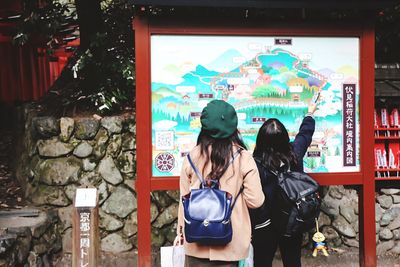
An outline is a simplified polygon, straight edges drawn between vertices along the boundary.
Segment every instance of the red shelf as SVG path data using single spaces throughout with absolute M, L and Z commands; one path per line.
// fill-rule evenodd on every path
M 388 140 L 392 144 L 394 140 L 394 143 L 398 143 L 400 139 L 400 136 L 392 136 L 395 135 L 399 135 L 400 131 L 400 128 L 396 127 L 376 127 L 378 128 L 374 128 L 375 134 L 379 136 L 374 136 L 375 142 L 375 143 L 379 143 L 382 144 L 382 141 Z M 400 181 L 400 168 L 378 168 L 380 169 L 375 168 L 375 181 L 396 181 L 396 180 Z M 378 174 L 383 175 L 387 175 L 387 177 L 383 176 L 381 177 L 377 177 Z M 384 136 L 383 132 L 384 133 L 386 133 L 391 136 Z
M 377 127 L 379 128 L 374 128 L 375 131 L 388 131 L 386 130 L 391 131 L 400 131 L 400 128 L 394 127 L 389 128 L 381 127 Z
M 396 180 L 400 181 L 400 176 L 398 177 L 375 177 L 375 180 L 378 181 L 396 181 Z
M 390 174 L 389 173 L 389 177 L 379 177 L 375 176 L 375 180 L 377 181 L 381 180 L 385 181 L 392 181 L 399 180 L 400 182 L 400 176 L 390 176 Z M 385 173 L 398 172 L 400 171 L 400 168 L 394 168 L 396 169 L 389 168 L 386 168 L 382 169 L 375 169 L 375 172 Z
M 380 172 L 387 172 L 400 171 L 400 168 L 383 168 L 379 169 L 375 169 L 375 172 L 379 171 Z

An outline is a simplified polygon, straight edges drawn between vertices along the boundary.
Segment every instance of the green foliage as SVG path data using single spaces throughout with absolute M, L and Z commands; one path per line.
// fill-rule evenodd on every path
M 24 19 L 17 27 L 17 32 L 13 38 L 14 43 L 20 45 L 24 44 L 32 37 L 40 39 L 46 42 L 48 48 L 52 48 L 56 46 L 61 42 L 59 38 L 59 33 L 63 26 L 72 20 L 76 19 L 76 14 L 74 6 L 71 4 L 54 0 L 49 0 L 43 1 L 43 6 L 39 8 L 36 0 L 24 0 L 24 6 L 26 7 L 23 15 Z
M 106 6 L 104 10 L 104 32 L 97 34 L 91 43 L 88 50 L 83 54 L 78 65 L 78 75 L 81 79 L 90 78 L 90 74 L 95 70 L 95 79 L 91 79 L 89 84 L 85 91 L 86 96 L 98 111 L 102 113 L 111 113 L 116 112 L 126 107 L 132 106 L 134 96 L 135 80 L 135 75 L 133 51 L 133 33 L 131 28 L 132 10 L 122 1 L 114 1 Z
M 133 105 L 135 82 L 135 75 L 133 51 L 133 34 L 131 29 L 132 9 L 122 1 L 114 1 L 103 6 L 104 18 L 104 32 L 98 33 L 92 41 L 76 66 L 77 68 L 78 76 L 81 81 L 80 85 L 84 97 L 89 100 L 89 105 L 101 113 L 114 113 Z M 93 78 L 93 71 L 96 72 Z
M 51 109 L 62 109 L 64 114 L 69 111 L 96 112 L 103 114 L 118 113 L 128 108 L 133 108 L 135 91 L 134 40 L 131 24 L 133 15 L 133 6 L 128 4 L 126 0 L 101 1 L 103 26 L 101 30 L 90 39 L 89 47 L 85 50 L 78 48 L 63 71 L 60 77 L 50 89 L 50 93 L 42 101 L 43 106 L 51 106 Z M 38 8 L 32 8 L 25 20 L 20 26 L 19 31 L 14 38 L 18 44 L 23 44 L 29 36 L 44 36 L 48 48 L 51 49 L 64 24 L 70 16 L 76 14 L 74 4 L 62 4 L 55 0 L 51 0 L 45 6 Z M 35 0 L 28 0 L 34 3 Z

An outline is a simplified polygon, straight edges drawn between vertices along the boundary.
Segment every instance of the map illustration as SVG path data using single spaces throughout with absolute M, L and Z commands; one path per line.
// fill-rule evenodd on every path
M 244 141 L 251 152 L 254 148 L 257 133 L 263 122 L 270 118 L 277 118 L 282 121 L 288 130 L 290 137 L 294 138 L 307 111 L 307 106 L 316 93 L 320 94 L 318 108 L 315 113 L 316 127 L 312 143 L 304 160 L 305 172 L 346 172 L 359 171 L 359 38 L 307 37 L 216 36 L 154 35 L 151 38 L 151 71 L 153 176 L 179 176 L 184 156 L 196 145 L 197 137 L 201 127 L 200 118 L 202 109 L 213 99 L 222 99 L 233 105 L 238 113 L 240 131 Z

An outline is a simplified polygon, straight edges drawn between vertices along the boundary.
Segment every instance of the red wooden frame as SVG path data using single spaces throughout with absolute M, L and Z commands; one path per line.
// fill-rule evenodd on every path
M 321 23 L 310 25 L 299 25 L 299 23 L 273 25 L 269 22 L 265 25 L 251 25 L 247 22 L 229 21 L 223 20 L 223 24 L 207 21 L 199 21 L 177 20 L 149 17 L 138 13 L 134 20 L 136 63 L 136 104 L 137 142 L 137 180 L 136 184 L 138 207 L 138 267 L 151 266 L 151 249 L 150 192 L 158 190 L 179 190 L 179 177 L 152 177 L 151 110 L 150 40 L 151 34 L 177 34 L 194 35 L 198 34 L 217 35 L 285 36 L 315 36 L 360 37 L 360 163 L 360 172 L 342 173 L 313 174 L 314 178 L 322 185 L 353 185 L 359 187 L 360 266 L 376 267 L 375 224 L 375 189 L 373 153 L 374 135 L 373 115 L 374 109 L 374 29 L 372 25 L 363 23 L 354 23 L 342 25 L 328 25 Z

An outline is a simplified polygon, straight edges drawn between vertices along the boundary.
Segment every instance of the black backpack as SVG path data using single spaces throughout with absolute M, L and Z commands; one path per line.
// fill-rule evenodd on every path
M 275 195 L 275 204 L 273 208 L 271 222 L 273 227 L 283 235 L 289 237 L 311 230 L 315 225 L 315 221 L 318 217 L 320 212 L 321 201 L 319 193 L 319 186 L 317 182 L 307 174 L 303 172 L 287 171 L 274 173 L 278 179 L 277 191 Z

